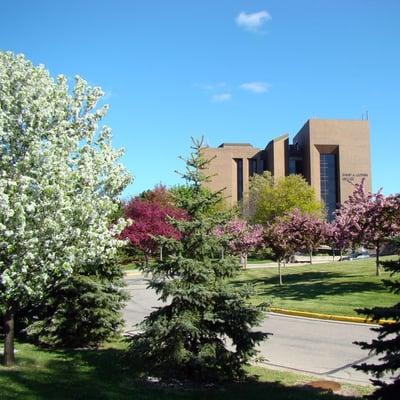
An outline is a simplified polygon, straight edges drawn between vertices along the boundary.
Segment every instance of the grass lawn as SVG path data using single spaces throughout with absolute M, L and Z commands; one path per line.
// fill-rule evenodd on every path
M 99 350 L 61 351 L 51 351 L 41 350 L 32 345 L 17 343 L 17 366 L 10 368 L 0 367 L 0 400 L 19 399 L 27 400 L 48 399 L 75 399 L 101 399 L 170 400 L 174 399 L 191 400 L 199 399 L 222 400 L 232 399 L 317 400 L 352 400 L 370 392 L 372 388 L 349 385 L 342 385 L 343 395 L 302 387 L 306 383 L 316 379 L 307 376 L 255 367 L 249 368 L 249 374 L 258 377 L 258 381 L 211 387 L 163 387 L 153 384 L 146 384 L 138 380 L 136 372 L 129 368 L 123 358 L 126 345 L 123 341 L 112 343 Z
M 121 268 L 123 272 L 131 271 L 135 271 L 139 269 L 137 264 L 133 262 L 129 263 L 121 265 Z
M 283 286 L 278 286 L 278 275 L 277 268 L 253 269 L 245 271 L 235 280 L 235 284 L 251 283 L 255 285 L 256 293 L 252 300 L 256 304 L 270 302 L 272 307 L 276 307 L 296 310 L 348 316 L 355 316 L 359 315 L 353 310 L 356 308 L 393 305 L 399 301 L 399 294 L 388 293 L 381 280 L 389 278 L 389 274 L 383 270 L 380 277 L 375 276 L 375 259 L 364 259 L 360 260 L 300 266 L 290 266 L 282 268 L 283 280 Z M 382 256 L 382 260 L 390 258 Z

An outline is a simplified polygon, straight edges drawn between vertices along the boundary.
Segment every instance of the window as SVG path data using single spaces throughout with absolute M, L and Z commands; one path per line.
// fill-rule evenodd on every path
M 237 178 L 237 201 L 241 201 L 243 198 L 243 159 L 235 159 L 236 164 Z
M 296 160 L 292 158 L 289 158 L 289 174 L 296 174 Z
M 289 174 L 299 174 L 303 175 L 303 161 L 301 158 L 297 157 L 290 157 L 289 160 Z
M 260 171 L 262 171 L 262 172 L 267 170 L 267 165 L 266 161 L 261 159 L 260 162 Z
M 249 176 L 251 177 L 255 175 L 258 171 L 257 166 L 257 159 L 252 158 L 252 159 L 247 160 L 249 161 Z
M 337 165 L 337 158 L 336 154 L 320 154 L 320 175 L 321 197 L 325 203 L 327 211 L 328 220 L 333 220 L 333 214 L 336 208 L 338 202 L 338 198 Z

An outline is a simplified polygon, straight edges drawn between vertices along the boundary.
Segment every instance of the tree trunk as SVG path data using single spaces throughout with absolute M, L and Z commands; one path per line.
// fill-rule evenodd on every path
M 242 264 L 243 269 L 246 269 L 247 267 L 247 254 L 242 254 L 240 257 L 240 264 Z
M 379 276 L 380 274 L 379 256 L 380 254 L 380 246 L 378 241 L 376 244 L 376 276 Z
M 332 260 L 334 263 L 335 259 L 335 251 L 332 247 L 332 254 L 333 260 Z
M 221 258 L 223 261 L 224 257 L 224 248 L 222 248 L 221 253 Z
M 278 260 L 278 266 L 279 282 L 280 287 L 282 285 L 282 281 L 281 266 L 281 262 L 282 261 Z
M 4 340 L 4 360 L 3 362 L 6 367 L 13 366 L 15 362 L 14 349 L 14 313 L 12 309 L 8 309 L 5 313 L 4 320 L 5 342 Z
M 343 261 L 343 249 L 340 249 L 340 261 Z
M 313 253 L 311 249 L 309 253 L 310 257 L 310 264 L 312 264 L 313 263 L 312 258 L 312 253 Z
M 160 249 L 160 261 L 163 261 L 163 247 L 161 244 Z

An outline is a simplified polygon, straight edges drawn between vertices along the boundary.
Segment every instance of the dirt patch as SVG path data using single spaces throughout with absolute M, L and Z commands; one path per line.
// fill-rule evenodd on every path
M 326 390 L 331 391 L 335 393 L 339 392 L 341 390 L 341 386 L 338 382 L 325 380 L 318 380 L 316 381 L 312 381 L 305 384 L 306 387 L 310 387 L 322 390 Z

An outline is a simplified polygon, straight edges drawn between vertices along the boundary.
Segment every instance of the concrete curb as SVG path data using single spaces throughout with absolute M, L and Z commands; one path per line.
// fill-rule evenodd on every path
M 333 315 L 300 311 L 294 310 L 283 309 L 281 308 L 271 307 L 270 311 L 279 314 L 289 315 L 308 318 L 314 318 L 319 319 L 336 321 L 345 322 L 359 323 L 378 324 L 382 325 L 383 324 L 392 324 L 396 321 L 391 320 L 387 320 L 383 319 L 378 321 L 375 321 L 369 318 L 354 317 Z

